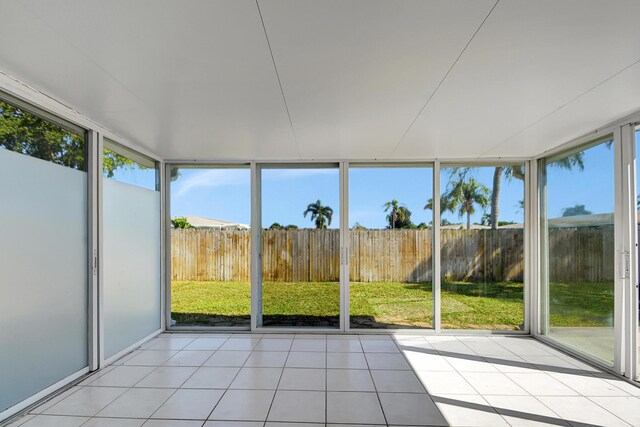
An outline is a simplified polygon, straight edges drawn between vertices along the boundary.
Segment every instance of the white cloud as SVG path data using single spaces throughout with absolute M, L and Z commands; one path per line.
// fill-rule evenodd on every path
M 244 185 L 250 185 L 250 178 L 249 171 L 245 169 L 204 169 L 200 171 L 190 172 L 188 177 L 181 179 L 175 180 L 176 189 L 173 193 L 176 197 L 180 197 L 197 188 L 205 188 L 226 187 Z

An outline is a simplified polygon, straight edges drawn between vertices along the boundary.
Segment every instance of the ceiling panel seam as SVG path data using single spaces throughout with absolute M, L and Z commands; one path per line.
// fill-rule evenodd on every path
M 609 81 L 634 66 L 640 63 L 640 59 L 637 60 L 608 77 L 594 86 L 579 94 L 562 105 L 531 123 L 494 146 L 482 153 L 478 158 L 482 157 L 505 144 L 517 136 L 525 132 L 539 123 L 545 120 L 558 112 L 586 95 Z
M 290 112 L 284 91 L 283 87 L 274 56 L 263 17 L 258 0 L 255 0 L 256 5 L 259 15 L 265 36 L 266 41 L 272 61 L 275 72 L 280 90 L 286 111 L 289 121 L 294 142 L 299 158 L 302 158 L 300 149 L 293 124 Z
M 429 104 L 430 102 L 443 84 L 467 49 L 483 26 L 498 4 L 501 0 L 496 0 L 496 1 L 483 20 L 459 54 L 443 77 L 409 125 L 408 127 L 399 140 L 395 145 L 387 157 L 391 158 L 397 149 L 401 144 L 415 123 Z

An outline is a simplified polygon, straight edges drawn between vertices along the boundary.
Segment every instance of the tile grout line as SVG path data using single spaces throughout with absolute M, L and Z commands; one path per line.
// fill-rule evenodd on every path
M 360 343 L 363 349 L 364 356 L 365 360 L 365 362 L 367 365 L 367 369 L 369 373 L 369 377 L 371 378 L 372 384 L 374 388 L 375 393 L 383 415 L 384 421 L 387 426 L 389 426 L 389 422 L 387 418 L 386 413 L 382 404 L 381 398 L 371 372 L 371 370 L 364 346 L 363 344 L 362 346 L 362 340 L 360 340 Z M 392 343 L 393 341 L 395 345 L 395 343 L 392 338 Z

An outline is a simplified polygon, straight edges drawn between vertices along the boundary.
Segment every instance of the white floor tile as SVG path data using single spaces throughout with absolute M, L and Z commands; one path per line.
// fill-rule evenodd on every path
M 445 357 L 446 361 L 456 370 L 460 372 L 498 372 L 498 370 L 491 364 L 482 358 L 478 356 L 467 356 L 461 357 Z
M 244 367 L 276 367 L 283 368 L 289 352 L 277 351 L 253 351 L 249 357 L 245 362 Z
M 215 408 L 209 419 L 216 420 L 228 420 L 265 421 L 275 392 L 274 390 L 228 390 Z
M 239 371 L 239 368 L 229 367 L 200 367 L 182 386 L 183 388 L 224 389 L 228 388 L 231 383 Z
M 77 416 L 93 416 L 109 404 L 126 391 L 126 388 L 100 387 L 84 387 L 63 400 L 43 411 L 43 414 Z
M 361 340 L 361 344 L 364 351 L 368 353 L 379 353 L 377 352 L 386 353 L 396 353 L 400 351 L 397 346 L 393 340 L 367 339 Z
M 263 422 L 243 421 L 207 421 L 203 427 L 263 427 L 264 423 Z
M 426 389 L 431 394 L 477 394 L 477 392 L 458 372 L 441 372 L 417 371 L 416 374 Z
M 629 396 L 629 394 L 619 388 L 600 378 L 594 377 L 590 375 L 580 375 L 561 373 L 550 373 L 551 376 L 564 384 L 577 391 L 583 396 L 592 397 L 615 396 L 623 397 L 624 396 Z
M 155 369 L 154 367 L 132 366 L 119 366 L 106 374 L 97 378 L 88 385 L 95 386 L 122 387 L 131 387 L 145 377 Z
M 250 355 L 252 351 L 224 351 L 220 350 L 215 352 L 212 356 L 203 363 L 203 366 L 224 367 L 242 367 Z
M 190 337 L 173 336 L 171 337 L 162 337 L 155 339 L 153 344 L 147 347 L 146 349 L 151 350 L 181 350 L 191 343 L 195 339 Z
M 366 370 L 331 369 L 327 369 L 327 391 L 333 391 L 356 392 L 374 392 L 375 388 L 371 376 L 370 371 Z
M 278 388 L 280 390 L 307 390 L 324 391 L 326 386 L 326 369 L 294 368 L 285 368 L 282 374 Z
M 598 425 L 611 427 L 616 426 L 627 426 L 629 425 L 600 406 L 585 397 L 544 396 L 537 399 L 569 423 L 573 425 L 577 424 Z
M 151 419 L 146 421 L 143 425 L 145 427 L 200 427 L 203 421 L 181 420 L 163 420 Z
M 498 371 L 505 373 L 538 373 L 542 372 L 538 367 L 526 361 L 522 358 L 518 356 L 491 356 L 483 358 L 488 362 L 492 364 Z
M 473 394 L 471 395 L 448 395 L 447 394 L 434 396 L 433 398 L 438 408 L 449 425 L 464 427 L 468 426 L 479 427 L 491 427 L 506 426 L 510 425 L 501 417 L 482 396 Z
M 292 342 L 291 352 L 326 352 L 326 340 L 321 339 L 307 338 L 305 339 L 297 338 Z
M 184 350 L 186 351 L 181 351 L 172 357 L 166 362 L 165 362 L 164 366 L 179 366 L 194 367 L 198 367 L 202 366 L 205 361 L 215 352 L 211 351 L 192 351 Z
M 186 346 L 183 350 L 206 350 L 210 351 L 217 350 L 227 341 L 227 338 L 221 337 L 201 337 L 196 339 Z
M 402 425 L 447 425 L 445 420 L 429 395 L 425 394 L 389 393 L 378 393 L 386 419 L 389 424 Z
M 289 351 L 292 345 L 293 339 L 289 338 L 264 338 L 255 346 L 254 350 L 259 351 Z
M 21 425 L 27 427 L 76 427 L 81 425 L 89 419 L 85 417 L 60 416 L 52 415 L 38 415 Z
M 327 363 L 327 368 L 355 369 L 368 369 L 367 362 L 363 353 L 326 353 Z
M 297 352 L 291 351 L 286 362 L 285 367 L 298 368 L 326 368 L 326 362 L 327 354 L 323 352 Z
M 260 340 L 259 338 L 239 338 L 231 337 L 218 349 L 227 351 L 236 350 L 252 350 L 256 347 Z
M 325 427 L 325 424 L 319 423 L 305 423 L 285 422 L 266 422 L 265 427 Z
M 363 352 L 363 349 L 359 339 L 337 339 L 327 338 L 327 352 L 342 352 L 353 353 L 351 352 L 359 353 Z
M 42 412 L 66 398 L 78 391 L 82 388 L 78 386 L 75 386 L 61 392 L 44 402 L 40 405 L 34 408 L 29 411 L 30 414 L 38 414 Z M 95 379 L 98 377 L 89 377 Z
M 294 391 L 278 390 L 275 395 L 272 406 L 267 419 L 269 421 L 300 422 L 314 422 L 325 423 L 325 393 L 317 391 Z
M 633 426 L 640 426 L 640 399 L 636 397 L 591 397 L 589 399 L 615 415 Z
M 176 390 L 171 389 L 129 389 L 114 401 L 96 415 L 102 417 L 146 418 L 153 414 Z
M 513 426 L 541 426 L 555 425 L 568 426 L 569 424 L 565 422 L 556 414 L 534 397 L 528 396 L 485 396 L 485 398 L 508 423 Z
M 460 339 L 464 344 L 470 348 L 478 354 L 484 356 L 510 356 L 515 355 L 506 348 L 491 340 L 487 337 L 480 338 L 470 337 L 464 337 Z
M 194 367 L 159 367 L 148 375 L 133 387 L 165 388 L 178 388 L 182 386 L 186 380 L 194 374 L 198 368 Z
M 175 350 L 145 350 L 130 359 L 123 364 L 129 366 L 161 366 L 166 362 L 172 357 L 179 352 Z
M 579 395 L 578 393 L 546 373 L 542 372 L 538 373 L 505 373 L 509 378 L 523 388 L 530 394 L 536 396 L 574 396 Z
M 443 356 L 429 352 L 423 352 L 411 350 L 412 351 L 405 351 L 404 354 L 409 363 L 414 370 L 431 371 L 440 371 L 447 372 L 456 371 L 453 367 Z
M 426 391 L 417 377 L 412 371 L 397 371 L 375 370 L 371 372 L 377 392 L 397 392 L 420 393 L 426 393 Z
M 151 416 L 151 418 L 172 419 L 194 419 L 205 420 L 209 415 L 224 393 L 224 390 L 179 389 Z
M 281 368 L 242 368 L 230 386 L 231 389 L 252 389 L 256 390 L 261 389 L 271 390 L 276 389 L 279 380 L 283 369 Z
M 406 361 L 402 354 L 398 353 L 391 354 L 385 353 L 365 353 L 366 358 L 368 363 L 369 369 L 400 370 L 409 370 L 411 369 L 409 365 Z
M 463 372 L 459 374 L 476 389 L 479 394 L 486 395 L 528 395 L 528 393 L 505 375 L 506 374 L 501 373 Z
M 144 419 L 113 418 L 91 418 L 84 424 L 82 424 L 82 427 L 141 427 L 146 420 Z
M 369 425 L 374 425 L 385 424 L 385 419 L 376 393 L 348 392 L 330 392 L 327 393 L 327 423 L 359 423 Z

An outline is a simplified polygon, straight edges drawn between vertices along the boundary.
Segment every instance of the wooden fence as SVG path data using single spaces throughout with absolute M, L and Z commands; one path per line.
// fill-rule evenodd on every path
M 352 230 L 350 237 L 350 280 L 358 282 L 393 281 L 414 283 L 432 280 L 432 235 L 430 230 Z M 501 229 L 497 230 L 441 230 L 441 270 L 444 278 L 450 280 L 487 281 L 522 281 L 524 264 L 523 229 Z M 244 230 L 173 229 L 172 234 L 172 280 L 250 281 L 250 231 Z M 339 230 L 263 230 L 263 279 L 269 281 L 339 281 Z M 549 273 L 553 281 L 595 281 L 610 280 L 613 276 L 613 227 L 608 227 L 552 228 L 549 238 L 550 251 Z

